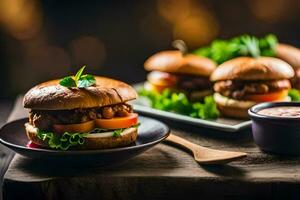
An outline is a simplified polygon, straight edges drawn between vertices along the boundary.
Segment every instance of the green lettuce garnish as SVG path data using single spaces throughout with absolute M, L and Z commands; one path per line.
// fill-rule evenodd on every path
M 275 56 L 275 48 L 278 42 L 275 35 L 270 34 L 262 38 L 258 38 L 254 36 L 247 35 L 243 35 L 226 40 L 222 40 L 218 39 L 213 41 L 209 46 L 197 49 L 192 53 L 202 56 L 207 57 L 213 60 L 218 64 L 220 64 L 230 59 L 241 56 L 249 56 L 253 57 L 266 56 Z
M 138 91 L 139 95 L 145 97 L 149 99 L 151 104 L 151 107 L 162 110 L 181 114 L 196 118 L 207 119 L 214 119 L 219 116 L 219 112 L 212 96 L 208 96 L 204 98 L 204 103 L 196 102 L 192 102 L 188 100 L 187 96 L 183 93 L 178 93 L 172 92 L 168 89 L 164 90 L 161 94 L 157 92 L 142 89 Z
M 88 74 L 84 74 L 83 76 L 83 72 L 86 66 L 83 66 L 76 74 L 75 76 L 70 76 L 64 77 L 64 78 L 60 80 L 59 84 L 65 87 L 72 88 L 72 87 L 85 88 L 93 85 L 96 84 L 96 81 L 93 75 Z
M 291 99 L 291 101 L 300 101 L 300 90 L 295 89 L 291 89 L 288 91 L 288 95 Z

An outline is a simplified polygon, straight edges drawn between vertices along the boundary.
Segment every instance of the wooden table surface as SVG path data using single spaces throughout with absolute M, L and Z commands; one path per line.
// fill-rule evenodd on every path
M 4 177 L 4 198 L 9 199 L 19 199 L 26 197 L 33 199 L 146 199 L 180 199 L 192 196 L 198 199 L 202 198 L 235 199 L 240 197 L 244 199 L 257 198 L 300 199 L 300 157 L 276 156 L 262 153 L 253 142 L 250 131 L 235 133 L 227 133 L 192 127 L 176 123 L 167 122 L 172 128 L 172 133 L 186 138 L 201 145 L 218 149 L 242 151 L 246 152 L 250 155 L 245 159 L 221 166 L 201 166 L 197 164 L 189 153 L 163 143 L 130 160 L 122 165 L 104 168 L 79 168 L 75 166 L 71 168 L 66 168 L 50 163 L 45 163 L 15 155 Z M 19 118 L 27 114 L 18 100 L 11 118 Z

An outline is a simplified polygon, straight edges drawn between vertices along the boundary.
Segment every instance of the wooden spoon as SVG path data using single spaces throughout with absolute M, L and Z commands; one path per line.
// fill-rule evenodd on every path
M 207 148 L 193 143 L 175 135 L 171 134 L 165 140 L 175 144 L 176 144 L 185 148 L 189 150 L 193 153 L 194 157 L 195 160 L 200 164 L 223 164 L 228 163 L 232 161 L 237 160 L 246 156 L 247 156 L 247 153 L 241 152 L 224 151 Z

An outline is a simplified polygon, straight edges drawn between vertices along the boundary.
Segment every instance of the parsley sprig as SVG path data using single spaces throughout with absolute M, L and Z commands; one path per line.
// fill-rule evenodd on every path
M 219 116 L 219 112 L 217 109 L 216 104 L 212 96 L 206 96 L 203 103 L 197 102 L 192 102 L 188 100 L 187 96 L 183 93 L 178 93 L 172 92 L 168 89 L 165 89 L 161 94 L 157 92 L 144 89 L 140 89 L 138 92 L 140 96 L 145 97 L 150 100 L 151 107 L 161 110 L 168 111 L 185 115 L 196 118 L 207 119 L 214 119 Z
M 203 56 L 209 58 L 213 60 L 218 64 L 220 64 L 230 59 L 241 56 L 249 56 L 253 57 L 266 56 L 275 56 L 275 48 L 278 42 L 276 36 L 271 34 L 262 38 L 258 38 L 253 36 L 248 35 L 244 35 L 226 40 L 220 40 L 218 39 L 213 41 L 209 46 L 200 48 L 193 51 L 194 54 Z
M 96 82 L 96 81 L 93 75 L 88 74 L 84 74 L 83 76 L 83 72 L 86 66 L 81 67 L 75 76 L 70 76 L 64 77 L 64 78 L 60 80 L 59 84 L 65 87 L 71 88 L 73 87 L 84 88 L 89 87 L 95 84 Z

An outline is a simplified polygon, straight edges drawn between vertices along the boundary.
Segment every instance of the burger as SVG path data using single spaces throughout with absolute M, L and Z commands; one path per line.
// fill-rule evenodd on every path
M 212 85 L 209 79 L 209 77 L 216 67 L 215 63 L 208 58 L 202 57 L 196 55 L 190 54 L 184 54 L 178 50 L 172 50 L 168 51 L 164 51 L 157 53 L 153 55 L 145 61 L 144 66 L 146 70 L 150 72 L 147 77 L 147 81 L 145 84 L 145 89 L 152 91 L 161 92 L 166 89 L 176 92 L 182 92 L 186 94 L 190 100 L 196 101 L 201 100 L 206 96 L 212 94 Z
M 277 58 L 267 57 L 260 57 L 256 58 L 248 57 L 239 57 L 227 61 L 223 63 L 214 71 L 210 77 L 211 81 L 215 82 L 214 87 L 214 99 L 219 110 L 224 116 L 236 118 L 248 118 L 247 110 L 254 105 L 261 102 L 278 101 L 288 101 L 288 91 L 291 87 L 290 81 L 288 80 L 294 76 L 293 68 L 287 63 Z
M 53 80 L 38 85 L 29 90 L 26 94 L 23 101 L 24 107 L 30 109 L 29 114 L 29 122 L 25 124 L 26 133 L 29 139 L 32 143 L 41 147 L 59 149 L 102 149 L 119 147 L 128 145 L 132 143 L 137 139 L 138 132 L 138 116 L 127 102 L 138 97 L 135 90 L 130 86 L 120 81 L 108 78 L 96 76 L 92 78 L 93 84 L 87 87 L 66 87 L 62 85 L 60 80 Z M 81 84 L 86 85 L 85 79 Z
M 281 59 L 290 64 L 293 68 L 295 72 L 295 74 L 291 81 L 294 88 L 300 89 L 300 49 L 297 48 L 293 46 L 287 44 L 283 44 L 281 43 L 277 45 L 275 51 L 276 57 L 280 58 Z

